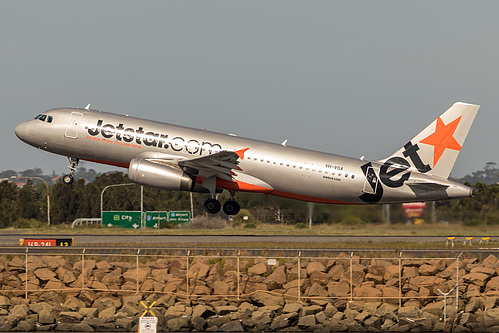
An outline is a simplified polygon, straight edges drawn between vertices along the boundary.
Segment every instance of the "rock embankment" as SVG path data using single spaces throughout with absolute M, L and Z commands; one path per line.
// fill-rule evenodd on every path
M 499 260 L 492 255 L 483 260 L 427 259 L 364 259 L 342 255 L 337 258 L 284 258 L 270 261 L 266 258 L 160 257 L 94 257 L 32 256 L 26 258 L 18 256 L 0 257 L 0 331 L 137 331 L 138 318 L 145 310 L 142 304 L 154 304 L 152 311 L 159 319 L 159 331 L 314 331 L 323 332 L 350 331 L 451 331 L 499 331 Z M 455 290 L 456 286 L 459 291 L 457 309 Z

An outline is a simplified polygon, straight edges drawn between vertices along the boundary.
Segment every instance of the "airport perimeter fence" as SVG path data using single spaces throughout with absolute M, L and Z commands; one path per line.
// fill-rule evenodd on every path
M 79 294 L 84 291 L 101 292 L 118 295 L 142 294 L 171 295 L 181 299 L 194 300 L 198 299 L 205 300 L 211 299 L 246 300 L 259 291 L 297 301 L 379 301 L 391 303 L 400 307 L 409 300 L 425 304 L 441 300 L 447 305 L 458 307 L 460 297 L 464 297 L 466 288 L 463 284 L 463 270 L 460 264 L 460 256 L 453 258 L 412 258 L 403 256 L 383 258 L 361 258 L 353 253 L 330 257 L 302 257 L 300 253 L 293 257 L 271 257 L 234 255 L 220 256 L 141 254 L 139 249 L 136 254 L 110 254 L 86 253 L 37 254 L 0 253 L 1 294 L 38 299 L 45 293 L 50 292 Z M 426 265 L 426 276 L 415 273 Z M 421 292 L 423 285 L 428 291 Z M 433 270 L 435 276 L 427 275 Z M 386 288 L 392 292 L 385 293 Z

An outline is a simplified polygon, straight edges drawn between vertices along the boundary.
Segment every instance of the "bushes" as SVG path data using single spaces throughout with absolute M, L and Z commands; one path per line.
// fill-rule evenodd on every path
M 227 222 L 219 217 L 198 216 L 193 219 L 188 223 L 181 225 L 181 228 L 192 229 L 222 229 L 227 227 Z

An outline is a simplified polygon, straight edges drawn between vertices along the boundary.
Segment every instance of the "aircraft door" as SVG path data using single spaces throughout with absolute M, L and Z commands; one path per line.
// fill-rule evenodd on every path
M 376 194 L 379 179 L 374 170 L 373 167 L 368 167 L 367 170 L 366 175 L 366 179 L 364 183 L 363 192 L 365 193 L 372 194 Z
M 72 112 L 69 119 L 66 127 L 65 136 L 66 138 L 77 139 L 78 137 L 78 128 L 81 120 L 83 116 L 83 114 L 79 112 Z

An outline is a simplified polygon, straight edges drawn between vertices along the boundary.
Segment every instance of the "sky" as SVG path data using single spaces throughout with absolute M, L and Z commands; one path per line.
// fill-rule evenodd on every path
M 499 2 L 495 1 L 190 1 L 132 1 L 118 0 L 96 1 L 44 1 L 2 0 L 0 4 L 0 128 L 0 171 L 11 169 L 20 171 L 37 167 L 48 173 L 66 173 L 68 163 L 65 157 L 39 151 L 21 142 L 14 134 L 16 124 L 54 107 L 84 107 L 91 102 L 91 108 L 280 143 L 287 139 L 288 145 L 371 160 L 389 156 L 430 123 L 456 101 L 480 104 L 480 109 L 451 175 L 460 177 L 483 168 L 487 162 L 498 162 L 499 82 Z M 87 162 L 79 166 L 100 171 L 115 170 L 110 167 Z

